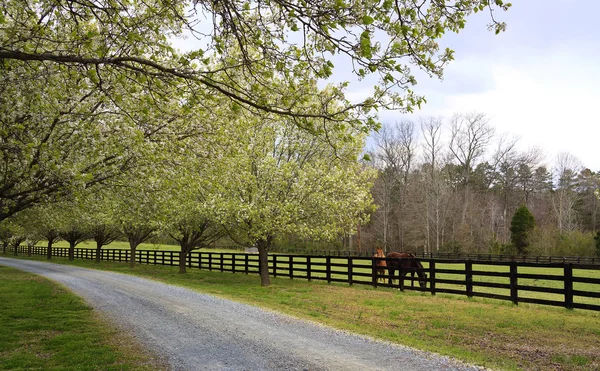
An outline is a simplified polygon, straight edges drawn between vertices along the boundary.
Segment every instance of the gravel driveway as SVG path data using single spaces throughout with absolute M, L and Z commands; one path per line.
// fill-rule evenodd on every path
M 85 299 L 87 303 L 110 318 L 119 326 L 130 332 L 153 352 L 166 360 L 174 370 L 408 370 L 479 370 L 480 368 L 463 364 L 448 358 L 356 335 L 270 311 L 150 280 L 122 274 L 34 261 L 0 258 L 0 264 L 41 275 L 65 285 L 75 293 Z

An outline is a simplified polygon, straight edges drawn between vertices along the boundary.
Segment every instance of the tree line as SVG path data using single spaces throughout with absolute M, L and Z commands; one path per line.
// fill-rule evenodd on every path
M 389 250 L 427 252 L 449 251 L 454 252 L 546 255 L 573 255 L 592 256 L 600 253 L 598 244 L 600 224 L 599 209 L 600 173 L 584 167 L 578 159 L 566 152 L 550 160 L 537 148 L 523 152 L 517 149 L 517 140 L 498 135 L 486 116 L 479 113 L 466 113 L 447 118 L 427 117 L 385 125 L 375 137 L 375 147 L 370 153 L 373 167 L 378 173 L 372 192 L 377 208 L 368 225 L 362 227 L 362 245 L 381 245 Z M 533 216 L 535 227 L 528 234 L 526 246 L 521 248 L 511 240 L 511 224 L 519 207 L 525 207 Z

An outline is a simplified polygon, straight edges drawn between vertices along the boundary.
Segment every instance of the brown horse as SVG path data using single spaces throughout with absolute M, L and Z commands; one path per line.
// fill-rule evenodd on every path
M 386 271 L 386 266 L 387 266 L 385 258 L 386 258 L 382 248 L 378 247 L 377 249 L 376 247 L 376 253 L 373 255 L 375 268 L 375 273 L 377 277 L 377 281 L 378 283 L 381 279 L 384 283 L 385 281 L 385 277 L 382 277 L 385 275 Z
M 414 287 L 414 274 L 417 273 L 421 289 L 425 289 L 427 284 L 427 276 L 421 263 L 413 254 L 407 253 L 390 252 L 386 256 L 387 268 L 389 272 L 389 284 L 391 287 L 395 271 L 398 270 L 402 276 L 399 279 L 402 288 L 406 274 L 410 272 L 411 274 L 411 287 Z

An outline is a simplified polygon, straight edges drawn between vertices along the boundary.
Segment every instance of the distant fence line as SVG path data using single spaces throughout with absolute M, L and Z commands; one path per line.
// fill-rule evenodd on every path
M 573 272 L 600 272 L 600 265 L 567 262 L 539 263 L 531 262 L 420 258 L 420 261 L 428 265 L 424 270 L 428 275 L 427 288 L 421 289 L 417 283 L 414 287 L 405 285 L 402 279 L 396 284 L 380 283 L 379 279 L 390 279 L 388 274 L 378 274 L 375 265 L 376 261 L 372 257 L 271 254 L 269 258 L 269 273 L 273 276 L 343 283 L 390 287 L 428 292 L 432 294 L 443 293 L 455 294 L 470 297 L 479 297 L 511 301 L 516 304 L 527 303 L 600 311 L 600 299 L 597 303 L 581 302 L 581 298 L 600 298 L 600 278 L 577 276 Z M 186 266 L 190 268 L 205 269 L 213 271 L 253 274 L 259 274 L 258 254 L 222 253 L 195 251 L 189 254 Z M 155 265 L 179 266 L 179 251 L 136 250 L 136 263 Z M 100 258 L 104 261 L 128 262 L 130 254 L 128 249 L 102 249 Z M 17 254 L 47 255 L 47 248 L 38 246 L 30 248 L 21 246 L 15 250 L 10 248 L 7 252 Z M 74 259 L 96 259 L 96 251 L 93 249 L 75 249 Z M 553 268 L 561 274 L 536 274 L 519 272 L 519 268 Z M 52 256 L 61 257 L 68 257 L 68 248 L 53 248 Z M 474 265 L 505 267 L 499 271 L 474 269 Z M 536 285 L 537 280 L 557 282 L 558 287 L 545 287 Z M 554 300 L 531 297 L 531 293 L 553 294 Z M 519 279 L 535 282 L 527 285 L 520 284 Z M 489 292 L 497 289 L 505 289 L 506 293 Z M 489 288 L 488 292 L 476 290 L 479 288 Z M 497 282 L 503 279 L 509 282 Z M 406 278 L 410 283 L 412 278 Z

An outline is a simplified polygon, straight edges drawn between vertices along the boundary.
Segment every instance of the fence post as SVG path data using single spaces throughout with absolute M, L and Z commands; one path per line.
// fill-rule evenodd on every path
M 292 255 L 288 255 L 288 260 L 289 274 L 289 278 L 292 279 L 294 278 L 293 271 L 294 264 L 293 257 Z
M 311 275 L 312 277 L 311 268 L 311 258 L 309 255 L 307 258 L 306 256 L 307 264 L 306 268 L 307 270 L 307 277 L 308 281 L 311 281 Z
M 348 275 L 348 279 L 349 285 L 353 286 L 353 258 L 349 256 L 347 259 L 348 259 L 347 269 Z
M 247 253 L 245 254 L 244 263 L 244 273 L 247 274 L 249 273 L 249 254 Z
M 332 257 L 328 256 L 326 258 L 326 278 L 328 283 L 331 283 L 331 258 Z
M 273 264 L 272 263 L 273 270 L 272 275 L 273 273 L 273 277 L 277 277 L 277 254 L 276 254 L 272 256 Z
M 372 283 L 373 287 L 377 287 L 378 286 L 377 267 L 377 263 L 376 258 L 372 258 Z
M 510 286 L 511 298 L 512 302 L 516 305 L 518 305 L 518 280 L 517 269 L 518 267 L 516 262 L 511 260 L 510 265 Z
M 432 295 L 435 295 L 436 293 L 436 289 L 435 270 L 435 260 L 434 262 L 433 260 L 429 262 L 430 284 L 430 290 Z
M 399 287 L 400 291 L 404 291 L 404 270 L 402 267 L 402 265 L 400 265 L 399 270 Z M 411 277 L 412 279 L 412 276 Z
M 209 255 L 208 257 L 209 271 L 212 271 L 212 252 L 209 252 L 208 255 Z
M 564 279 L 565 301 L 565 307 L 568 309 L 573 309 L 573 263 L 568 263 L 564 265 Z
M 465 260 L 465 273 L 466 289 L 466 293 L 467 297 L 471 298 L 473 295 L 473 281 L 472 266 L 472 262 L 471 260 L 467 260 L 466 262 Z
M 224 271 L 225 253 L 218 253 L 219 260 L 220 264 L 220 272 L 224 272 Z

